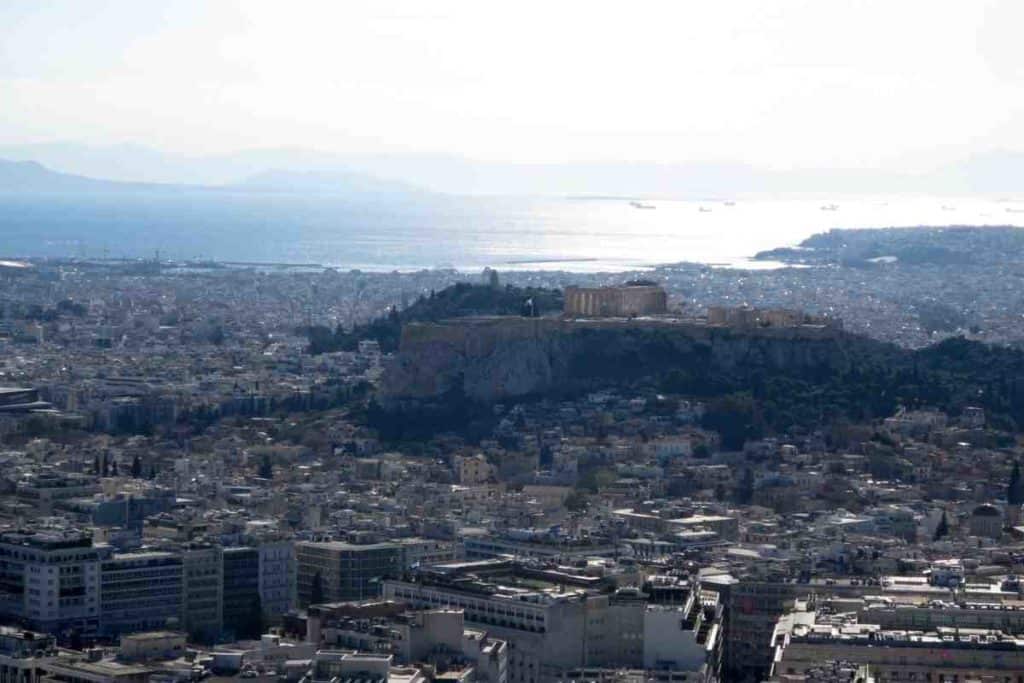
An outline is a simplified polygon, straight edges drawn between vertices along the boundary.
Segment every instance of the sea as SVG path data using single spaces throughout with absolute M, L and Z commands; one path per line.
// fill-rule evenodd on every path
M 0 195 L 0 258 L 39 257 L 152 258 L 158 253 L 162 259 L 292 264 L 370 271 L 405 271 L 433 268 L 519 270 L 559 270 L 585 272 L 640 270 L 668 263 L 695 262 L 724 267 L 773 268 L 780 263 L 750 260 L 759 251 L 797 244 L 810 235 L 836 228 L 863 228 L 958 225 L 1024 225 L 1024 203 L 1005 199 L 917 197 L 806 198 L 802 199 L 744 198 L 691 201 L 579 197 L 474 197 L 439 195 L 359 199 L 273 194 L 183 192 L 162 194 L 72 195 Z

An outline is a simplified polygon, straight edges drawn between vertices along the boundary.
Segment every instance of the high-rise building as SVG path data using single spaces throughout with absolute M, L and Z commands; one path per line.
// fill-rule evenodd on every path
M 259 593 L 262 608 L 265 618 L 273 621 L 278 619 L 294 607 L 296 574 L 294 545 L 292 541 L 266 541 L 259 545 Z
M 169 552 L 135 552 L 115 555 L 102 561 L 100 593 L 101 617 L 101 633 L 108 637 L 117 637 L 123 634 L 165 629 L 180 622 L 183 602 L 184 569 L 181 555 Z
M 254 547 L 229 547 L 223 549 L 223 625 L 226 632 L 235 638 L 258 637 L 262 618 L 262 607 L 260 597 L 260 551 Z
M 191 543 L 185 546 L 183 553 L 184 575 L 183 625 L 191 639 L 200 642 L 214 642 L 220 637 L 223 627 L 223 564 L 221 547 L 215 545 L 202 543 Z
M 100 621 L 100 563 L 111 552 L 107 546 L 94 546 L 89 535 L 75 531 L 44 530 L 35 532 L 13 531 L 0 534 L 0 617 L 42 632 L 52 633 L 75 631 L 82 635 L 93 635 L 97 633 Z

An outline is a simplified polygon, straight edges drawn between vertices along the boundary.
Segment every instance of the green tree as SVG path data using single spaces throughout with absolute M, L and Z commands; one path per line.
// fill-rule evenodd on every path
M 934 533 L 933 540 L 937 541 L 949 535 L 949 526 L 946 511 L 944 510 L 940 521 Z
M 581 490 L 573 490 L 567 497 L 565 501 L 566 508 L 571 512 L 584 512 L 587 507 L 587 497 Z
M 131 476 L 136 479 L 141 478 L 142 474 L 142 467 L 141 458 L 136 454 L 133 458 L 131 466 Z
M 721 436 L 723 449 L 730 451 L 740 451 L 747 440 L 760 438 L 763 431 L 759 428 L 754 402 L 749 394 L 735 393 L 717 398 L 708 404 L 702 423 L 704 428 L 716 431 Z
M 715 499 L 720 502 L 725 502 L 727 498 L 727 490 L 723 483 L 719 483 L 715 485 L 714 491 Z
M 1013 467 L 1007 489 L 1007 502 L 1011 505 L 1019 505 L 1024 504 L 1024 480 L 1022 480 L 1019 461 L 1015 461 Z
M 225 342 L 225 332 L 221 324 L 215 324 L 210 329 L 207 335 L 208 341 L 214 345 L 220 346 Z
M 614 471 L 605 467 L 599 467 L 590 470 L 581 476 L 577 484 L 577 488 L 582 489 L 591 493 L 596 493 L 614 483 L 617 477 Z
M 744 470 L 734 490 L 734 502 L 741 504 L 749 504 L 753 498 L 754 490 L 754 478 L 752 469 L 747 466 Z
M 264 479 L 270 480 L 273 479 L 273 467 L 269 456 L 264 456 L 258 468 L 258 476 Z

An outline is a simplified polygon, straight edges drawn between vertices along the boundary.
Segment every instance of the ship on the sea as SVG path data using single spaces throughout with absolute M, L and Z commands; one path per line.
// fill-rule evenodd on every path
M 634 208 L 639 209 L 656 209 L 657 207 L 651 204 L 647 204 L 637 201 L 630 201 L 630 205 Z

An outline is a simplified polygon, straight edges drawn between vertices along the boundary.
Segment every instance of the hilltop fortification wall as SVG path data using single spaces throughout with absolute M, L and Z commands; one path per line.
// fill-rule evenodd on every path
M 757 370 L 806 372 L 849 365 L 849 345 L 869 342 L 825 326 L 772 327 L 745 329 L 708 325 L 702 321 L 661 317 L 630 319 L 588 319 L 487 317 L 457 319 L 435 323 L 413 323 L 404 327 L 399 352 L 386 369 L 380 394 L 384 405 L 439 398 L 454 390 L 476 402 L 489 403 L 537 394 L 578 392 L 600 386 L 662 375 L 677 367 L 695 367 L 729 375 L 746 374 Z

